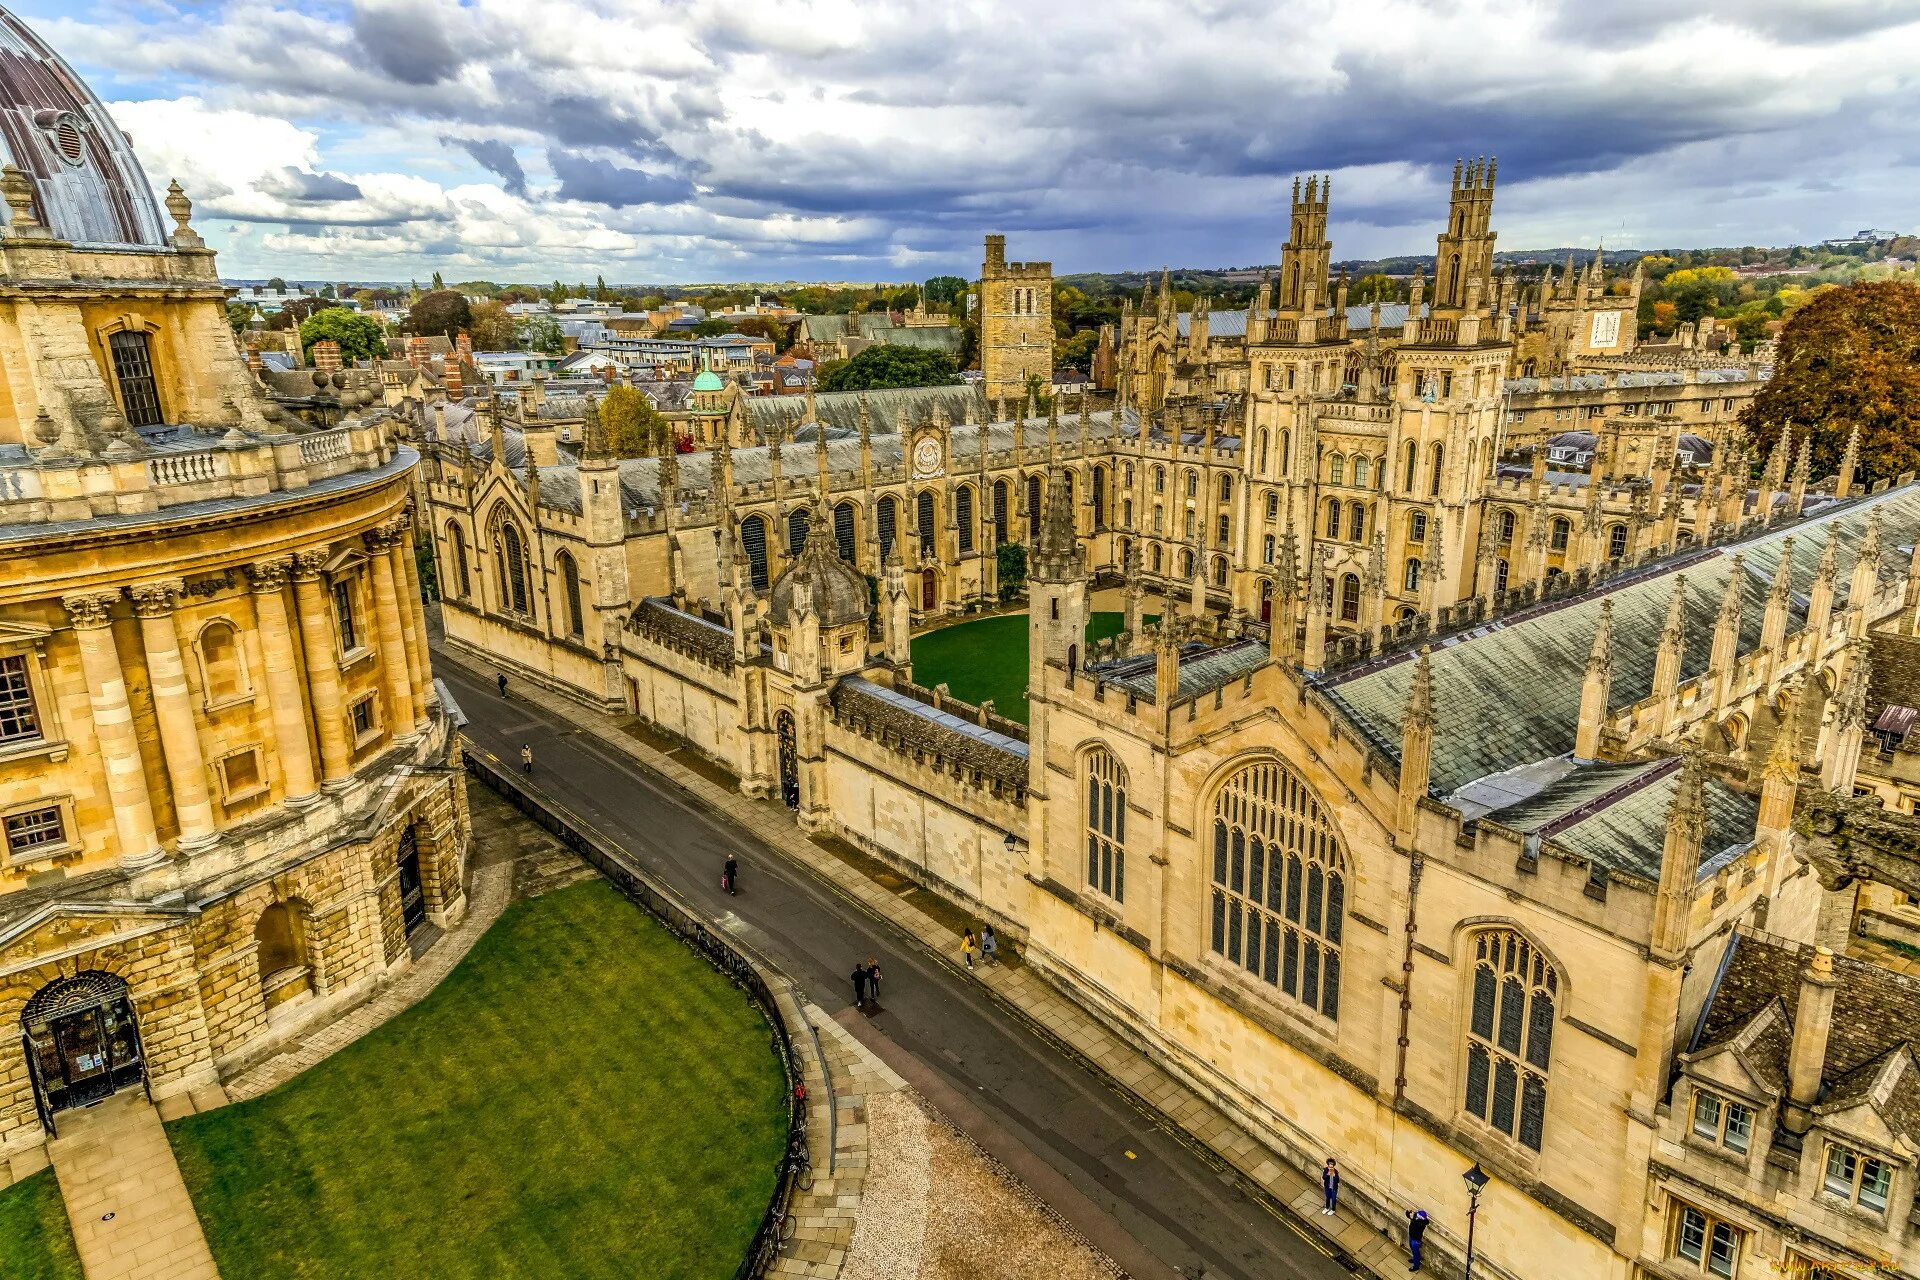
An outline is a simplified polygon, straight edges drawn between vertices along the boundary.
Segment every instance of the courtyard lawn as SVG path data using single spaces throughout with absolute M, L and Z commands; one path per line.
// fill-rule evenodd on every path
M 8 1280 L 82 1280 L 83 1272 L 76 1253 L 66 1212 L 54 1173 L 48 1169 L 32 1175 L 0 1191 L 0 1276 Z
M 511 906 L 427 999 L 280 1088 L 258 1099 L 183 1119 L 168 1129 L 218 1265 L 227 1277 L 644 1277 L 725 1280 L 736 1272 L 771 1197 L 785 1137 L 785 1083 L 764 1017 L 738 991 L 607 884 L 596 879 Z
M 929 688 L 945 682 L 953 696 L 974 705 L 991 698 L 999 715 L 1024 723 L 1029 719 L 1025 694 L 1028 672 L 1028 616 L 1023 614 L 990 617 L 933 630 L 912 641 L 913 682 Z M 1088 645 L 1119 633 L 1125 617 L 1119 611 L 1091 613 L 1086 633 Z

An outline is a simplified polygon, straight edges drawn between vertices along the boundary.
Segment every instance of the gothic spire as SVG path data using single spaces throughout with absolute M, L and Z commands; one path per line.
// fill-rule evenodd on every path
M 1076 531 L 1072 507 L 1063 471 L 1051 469 L 1047 481 L 1046 507 L 1039 534 L 1034 545 L 1034 570 L 1031 576 L 1042 581 L 1073 581 L 1084 577 L 1084 554 Z

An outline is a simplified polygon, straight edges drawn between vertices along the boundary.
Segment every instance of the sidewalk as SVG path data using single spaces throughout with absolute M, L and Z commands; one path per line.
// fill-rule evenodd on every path
M 1308 1242 L 1330 1254 L 1339 1251 L 1380 1277 L 1405 1274 L 1405 1258 L 1397 1244 L 1347 1208 L 1330 1218 L 1319 1214 L 1320 1185 L 1292 1168 L 1142 1052 L 1114 1038 L 1107 1028 L 1027 967 L 1017 962 L 970 971 L 987 993 L 1040 1034 L 1118 1087 L 1146 1114 L 1164 1119 L 1170 1129 L 1217 1167 L 1234 1172 L 1290 1214 L 1284 1215 Z M 960 931 L 809 839 L 778 801 L 751 799 L 712 780 L 714 767 L 688 752 L 698 769 L 621 729 L 634 718 L 613 719 L 519 679 L 514 696 L 560 716 L 679 787 L 709 809 L 727 817 L 867 911 L 910 935 L 952 969 Z M 435 656 L 490 682 L 500 669 L 436 647 Z
M 158 1114 L 142 1092 L 128 1089 L 95 1107 L 62 1115 L 61 1134 L 47 1145 L 72 1226 L 76 1249 L 88 1280 L 218 1280 L 219 1275 Z

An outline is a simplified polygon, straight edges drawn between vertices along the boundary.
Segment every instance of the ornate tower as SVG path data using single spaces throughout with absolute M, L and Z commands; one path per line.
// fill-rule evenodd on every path
M 1024 398 L 1031 378 L 1037 377 L 1043 389 L 1050 384 L 1052 369 L 1052 275 L 1050 262 L 1007 262 L 1004 235 L 988 235 L 979 289 L 979 348 L 985 395 L 991 400 L 1003 397 Z
M 1436 312 L 1459 312 L 1475 308 L 1479 298 L 1469 300 L 1469 285 L 1477 281 L 1480 290 L 1491 287 L 1495 236 L 1490 227 L 1497 160 L 1477 160 L 1464 166 L 1457 161 L 1452 184 L 1447 228 L 1437 239 L 1436 271 L 1432 304 Z
M 1330 178 L 1313 177 L 1307 180 L 1304 191 L 1298 178 L 1294 181 L 1289 238 L 1282 247 L 1280 280 L 1276 304 L 1280 314 L 1294 318 L 1323 309 L 1327 303 L 1331 245 L 1326 235 Z
M 1040 666 L 1047 663 L 1077 668 L 1087 622 L 1087 576 L 1084 554 L 1075 528 L 1072 504 L 1060 471 L 1048 476 L 1045 516 L 1034 547 L 1029 579 L 1030 603 L 1030 688 L 1040 689 Z

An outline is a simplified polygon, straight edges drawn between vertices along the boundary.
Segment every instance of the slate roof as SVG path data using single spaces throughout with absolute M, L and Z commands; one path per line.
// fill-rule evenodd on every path
M 857 430 L 860 397 L 864 394 L 869 402 L 870 430 L 876 436 L 895 433 L 902 411 L 913 425 L 928 420 L 936 409 L 943 409 L 955 425 L 970 416 L 977 421 L 987 415 L 987 403 L 976 388 L 960 385 L 847 392 L 816 393 L 816 417 L 831 426 Z M 764 438 L 773 434 L 782 423 L 797 424 L 806 413 L 804 396 L 764 396 L 748 398 L 745 402 L 750 427 Z
M 1248 312 L 1245 308 L 1234 310 L 1213 310 L 1208 312 L 1208 330 L 1210 338 L 1245 338 Z M 1404 328 L 1410 306 L 1403 303 L 1381 304 L 1381 331 L 1385 332 Z M 1349 332 L 1360 333 L 1372 328 L 1372 304 L 1348 306 L 1346 313 Z M 1176 317 L 1177 331 L 1182 336 L 1189 336 L 1191 328 L 1191 312 L 1181 312 Z M 1421 314 L 1426 315 L 1426 305 L 1422 303 Z
M 1247 639 L 1211 648 L 1188 646 L 1182 650 L 1177 696 L 1184 699 L 1198 696 L 1243 678 L 1266 663 L 1269 654 L 1263 641 Z M 1151 655 L 1142 655 L 1107 663 L 1089 664 L 1087 669 L 1106 683 L 1118 686 L 1151 700 L 1155 693 L 1155 661 Z
M 1013 789 L 1026 787 L 1029 744 L 928 705 L 894 689 L 851 675 L 838 681 L 829 695 L 835 718 L 867 730 L 880 732 L 948 759 Z

